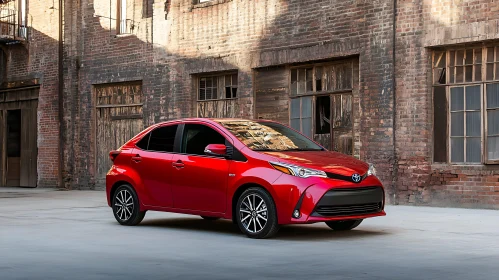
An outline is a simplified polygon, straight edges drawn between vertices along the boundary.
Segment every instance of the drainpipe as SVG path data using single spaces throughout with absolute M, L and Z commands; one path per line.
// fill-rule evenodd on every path
M 398 204 L 397 194 L 398 172 L 398 160 L 396 132 L 397 115 L 397 111 L 396 82 L 396 31 L 397 7 L 397 0 L 393 0 L 393 21 L 392 54 L 392 83 L 393 105 L 393 116 L 392 114 L 393 122 L 393 131 L 392 135 L 393 147 L 393 163 L 392 180 L 393 204 Z
M 63 169 L 64 165 L 63 161 L 64 153 L 64 135 L 63 102 L 64 81 L 63 78 L 63 8 L 63 0 L 59 0 L 59 29 L 58 52 L 58 109 L 59 131 L 59 146 L 58 163 L 59 175 L 58 173 L 59 188 L 64 188 L 63 173 Z

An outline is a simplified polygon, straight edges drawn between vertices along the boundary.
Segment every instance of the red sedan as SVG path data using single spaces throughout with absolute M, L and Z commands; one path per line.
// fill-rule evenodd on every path
M 267 238 L 275 235 L 281 225 L 324 222 L 334 230 L 349 230 L 355 228 L 366 218 L 386 215 L 384 211 L 384 189 L 377 177 L 373 166 L 346 155 L 329 151 L 298 132 L 286 126 L 272 121 L 228 119 L 186 119 L 157 124 L 148 128 L 123 145 L 119 150 L 109 153 L 113 164 L 107 175 L 106 182 L 107 199 L 117 221 L 123 225 L 136 225 L 140 223 L 148 210 L 199 215 L 207 220 L 232 219 L 246 235 L 252 238 Z

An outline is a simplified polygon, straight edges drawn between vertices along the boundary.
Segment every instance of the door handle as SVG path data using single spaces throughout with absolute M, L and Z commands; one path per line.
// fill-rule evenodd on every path
M 141 162 L 141 156 L 137 154 L 138 155 L 134 156 L 131 158 L 133 162 L 137 163 Z
M 172 166 L 179 169 L 184 167 L 185 166 L 183 162 L 181 160 L 177 160 L 179 161 L 172 163 Z

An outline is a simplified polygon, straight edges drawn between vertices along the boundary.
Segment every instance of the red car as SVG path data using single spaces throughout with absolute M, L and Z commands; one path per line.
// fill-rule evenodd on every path
M 298 132 L 286 126 L 272 121 L 229 119 L 186 119 L 157 124 L 148 128 L 123 145 L 119 150 L 110 152 L 113 165 L 107 175 L 106 182 L 107 199 L 117 221 L 123 225 L 138 225 L 148 210 L 171 212 L 198 215 L 208 220 L 232 219 L 246 235 L 252 238 L 267 238 L 275 234 L 281 225 L 324 222 L 334 230 L 349 230 L 355 228 L 366 218 L 386 215 L 384 211 L 384 189 L 377 177 L 373 166 L 346 155 L 329 151 Z

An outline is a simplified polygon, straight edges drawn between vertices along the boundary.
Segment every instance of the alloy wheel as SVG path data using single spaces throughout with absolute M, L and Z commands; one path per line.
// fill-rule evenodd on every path
M 267 206 L 263 198 L 257 194 L 251 193 L 243 199 L 239 209 L 240 220 L 242 224 L 248 232 L 255 234 L 261 232 L 265 227 L 267 223 L 268 217 L 268 213 Z
M 115 199 L 114 210 L 117 217 L 122 221 L 128 221 L 131 217 L 133 213 L 134 209 L 134 202 L 132 194 L 127 190 L 126 189 L 122 189 L 115 195 Z

